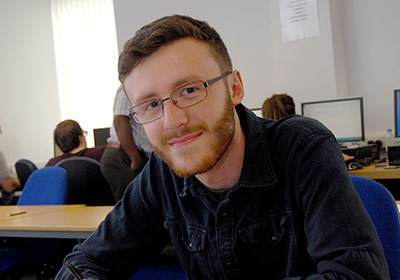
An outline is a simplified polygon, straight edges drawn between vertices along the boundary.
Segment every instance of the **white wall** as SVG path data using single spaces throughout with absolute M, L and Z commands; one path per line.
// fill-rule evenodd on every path
M 60 112 L 58 102 L 56 72 L 52 34 L 50 4 L 49 0 L 28 1 L 24 0 L 14 0 L 12 1 L 0 1 L 0 36 L 1 40 L 0 49 L 0 122 L 2 130 L 0 137 L 0 148 L 5 155 L 8 164 L 12 165 L 20 158 L 27 158 L 37 162 L 46 162 L 53 154 L 53 141 L 52 133 L 55 126 L 60 120 Z
M 367 136 L 383 135 L 386 128 L 394 128 L 394 95 L 393 90 L 400 88 L 400 0 L 387 0 L 383 1 L 369 0 L 341 0 L 343 6 L 345 43 L 345 50 L 348 87 L 348 92 L 350 96 L 364 96 L 366 132 Z

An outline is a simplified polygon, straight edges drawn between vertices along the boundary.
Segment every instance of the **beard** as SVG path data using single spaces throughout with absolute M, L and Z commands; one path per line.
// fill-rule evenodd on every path
M 168 141 L 173 138 L 178 137 L 176 132 L 169 133 L 162 136 L 160 146 L 157 146 L 152 143 L 149 143 L 153 149 L 164 162 L 169 165 L 175 173 L 177 175 L 184 178 L 207 172 L 217 165 L 217 164 L 228 149 L 233 139 L 235 127 L 234 116 L 234 109 L 228 92 L 224 105 L 224 109 L 221 117 L 210 127 L 203 123 L 182 129 L 179 135 L 181 136 L 202 130 L 207 133 L 208 138 L 207 145 L 203 146 L 201 151 L 194 149 L 190 149 L 180 152 L 180 160 L 174 160 L 170 150 L 168 148 Z M 161 147 L 167 147 L 164 149 Z

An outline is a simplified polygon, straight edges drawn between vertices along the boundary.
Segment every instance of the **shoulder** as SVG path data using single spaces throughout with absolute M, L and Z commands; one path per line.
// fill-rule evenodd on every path
M 50 159 L 45 166 L 47 167 L 48 166 L 54 166 L 60 161 L 68 157 L 68 155 L 69 154 L 65 153 L 61 155 Z
M 264 130 L 265 130 L 275 137 L 289 137 L 287 136 L 299 137 L 305 139 L 311 138 L 319 136 L 334 136 L 329 129 L 325 127 L 322 123 L 317 120 L 297 115 L 290 115 L 292 116 L 285 117 L 279 120 L 274 122 L 270 122 L 266 121 L 262 122 Z

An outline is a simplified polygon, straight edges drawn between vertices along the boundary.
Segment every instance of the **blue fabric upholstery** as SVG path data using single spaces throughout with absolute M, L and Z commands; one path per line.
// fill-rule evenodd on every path
M 0 249 L 0 279 L 5 279 L 10 276 L 17 277 L 16 279 L 25 273 L 35 271 L 44 262 L 50 260 L 52 261 L 57 260 L 61 261 L 64 255 L 60 255 L 66 247 L 71 248 L 70 241 L 65 241 L 61 239 L 22 238 L 16 238 L 9 241 L 13 246 L 10 248 L 4 248 Z M 67 191 L 67 176 L 65 170 L 59 167 L 47 167 L 34 171 L 28 179 L 23 190 L 17 205 L 50 205 L 65 204 Z
M 47 167 L 34 171 L 28 179 L 19 199 L 17 205 L 50 205 L 65 204 L 67 195 L 67 179 L 66 172 L 62 168 L 58 167 Z
M 178 259 L 174 256 L 159 256 L 156 261 L 140 270 L 135 275 L 130 278 L 130 280 L 172 280 L 170 279 L 177 280 L 187 280 L 186 276 Z
M 391 280 L 400 280 L 400 227 L 399 212 L 395 200 L 387 189 L 381 184 L 373 180 L 368 178 L 350 175 L 350 177 L 360 197 L 374 224 L 382 244 L 387 262 L 388 263 Z

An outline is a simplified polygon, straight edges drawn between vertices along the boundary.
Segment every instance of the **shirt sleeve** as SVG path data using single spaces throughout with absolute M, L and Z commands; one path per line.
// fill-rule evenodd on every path
M 129 186 L 122 199 L 116 205 L 99 227 L 88 239 L 74 248 L 73 252 L 68 255 L 65 260 L 71 262 L 86 278 L 103 279 L 127 279 L 144 266 L 154 257 L 158 255 L 166 246 L 170 239 L 168 233 L 164 227 L 164 219 L 161 208 L 159 206 L 159 199 L 155 185 L 162 186 L 161 183 L 152 182 L 147 167 L 135 179 Z M 73 279 L 68 270 L 64 265 L 56 277 L 56 279 Z
M 5 158 L 2 152 L 0 150 L 0 180 L 2 180 L 11 177 Z
M 124 91 L 122 84 L 118 89 L 116 94 L 114 102 L 114 106 L 113 111 L 114 111 L 114 115 L 120 115 L 129 116 L 129 112 L 131 108 L 132 107 L 128 98 Z
M 389 279 L 388 269 L 381 244 L 374 226 L 355 189 L 352 184 L 346 168 L 338 145 L 333 135 L 324 127 L 320 123 L 303 120 L 303 124 L 298 125 L 296 133 L 283 134 L 286 144 L 291 143 L 294 150 L 286 148 L 286 152 L 296 155 L 288 172 L 292 177 L 291 202 L 293 207 L 297 207 L 303 218 L 304 235 L 307 241 L 305 250 L 309 253 L 317 268 L 317 275 L 310 275 L 308 279 Z M 305 133 L 299 133 L 298 127 L 312 127 Z M 285 158 L 290 155 L 280 154 L 279 156 Z

